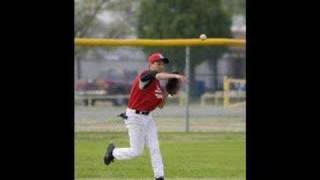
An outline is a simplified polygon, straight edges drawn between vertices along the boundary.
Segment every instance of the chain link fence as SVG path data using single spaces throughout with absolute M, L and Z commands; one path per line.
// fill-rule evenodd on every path
M 192 132 L 245 132 L 246 113 L 245 96 L 245 84 L 230 83 L 230 105 L 224 106 L 225 91 L 224 86 L 224 78 L 227 77 L 245 80 L 245 48 L 229 48 L 222 53 L 220 57 L 215 57 L 206 52 L 215 51 L 218 47 L 198 47 L 196 48 L 190 47 L 190 95 L 188 100 L 186 97 L 186 86 L 184 86 L 179 94 L 173 97 L 169 97 L 167 105 L 162 109 L 155 110 L 152 114 L 156 122 L 160 132 L 182 132 L 186 131 L 186 104 L 188 101 L 189 109 L 189 118 L 188 129 Z M 140 71 L 148 68 L 147 60 L 148 50 L 142 48 L 128 47 L 101 48 L 77 47 L 76 52 L 79 56 L 75 55 L 75 128 L 76 132 L 83 131 L 127 131 L 123 121 L 118 115 L 126 110 L 131 85 L 132 81 Z M 181 72 L 185 72 L 186 65 L 185 60 L 185 48 L 167 47 L 158 49 L 172 61 L 167 68 L 168 71 L 177 70 Z M 181 53 L 180 58 L 176 59 L 169 57 L 174 52 Z M 199 55 L 199 53 L 195 56 L 196 52 L 205 52 Z M 205 50 L 197 51 L 202 48 Z M 164 85 L 165 81 L 161 83 Z

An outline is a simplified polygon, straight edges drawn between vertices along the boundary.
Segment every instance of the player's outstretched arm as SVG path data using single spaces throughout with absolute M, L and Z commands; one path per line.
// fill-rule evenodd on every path
M 162 73 L 157 73 L 155 77 L 157 78 L 155 79 L 162 80 L 167 80 L 171 78 L 176 78 L 182 81 L 182 82 L 186 82 L 186 80 L 185 76 L 177 74 L 170 73 L 160 72 Z

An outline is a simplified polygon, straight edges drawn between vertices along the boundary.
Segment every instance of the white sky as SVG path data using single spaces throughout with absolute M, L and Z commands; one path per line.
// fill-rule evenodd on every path
M 111 22 L 115 19 L 112 17 L 112 13 L 108 11 L 104 11 L 104 12 L 98 15 L 97 17 L 98 19 L 104 21 L 102 22 L 109 23 Z

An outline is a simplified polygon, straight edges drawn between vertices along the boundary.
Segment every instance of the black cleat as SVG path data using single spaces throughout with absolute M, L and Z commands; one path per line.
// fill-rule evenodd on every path
M 114 157 L 113 154 L 112 154 L 115 147 L 114 144 L 109 144 L 109 145 L 106 151 L 104 158 L 104 162 L 107 166 L 108 165 L 112 162 L 114 161 Z
M 157 177 L 159 178 L 155 178 L 155 180 L 164 180 L 164 177 Z

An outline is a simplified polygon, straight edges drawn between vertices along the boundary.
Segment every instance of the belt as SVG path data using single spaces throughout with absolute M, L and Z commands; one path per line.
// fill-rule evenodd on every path
M 146 111 L 145 112 L 141 111 L 135 110 L 135 113 L 138 114 L 148 115 L 150 112 Z
M 141 111 L 128 108 L 127 110 L 128 110 L 137 114 L 148 115 L 149 115 L 150 112 L 148 111 Z

